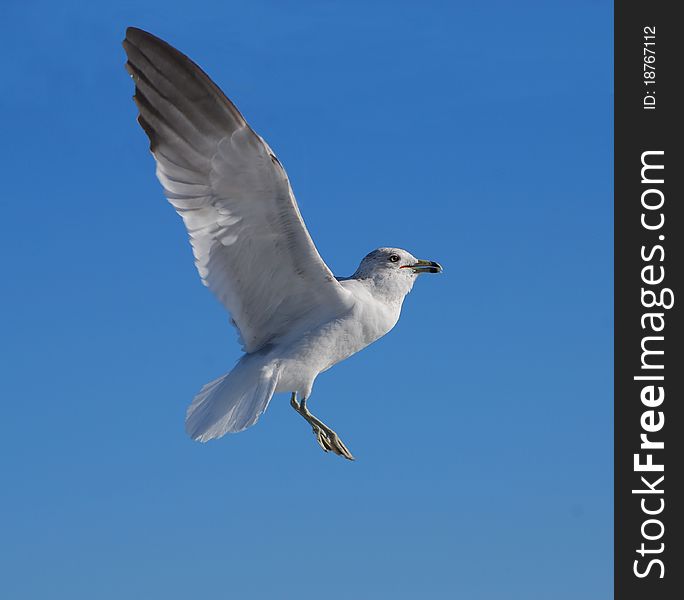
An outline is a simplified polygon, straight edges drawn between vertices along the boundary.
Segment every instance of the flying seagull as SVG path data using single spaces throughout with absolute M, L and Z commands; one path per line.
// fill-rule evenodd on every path
M 126 68 L 135 82 L 134 100 L 139 110 L 138 122 L 149 138 L 157 175 L 166 196 L 186 224 L 201 280 L 216 295 L 229 312 L 245 352 L 232 371 L 203 386 L 186 411 L 186 431 L 195 440 L 204 442 L 254 426 L 276 392 L 291 392 L 291 407 L 309 423 L 321 448 L 353 461 L 353 457 L 338 435 L 309 411 L 308 403 L 316 376 L 387 334 L 398 321 L 403 301 L 420 273 L 439 273 L 443 268 L 436 262 L 417 259 L 404 249 L 379 247 L 365 257 L 351 278 L 336 278 L 321 258 L 305 226 L 285 170 L 266 142 L 252 130 L 236 107 L 198 65 L 170 45 L 147 32 L 128 27 L 123 45 L 127 56 Z

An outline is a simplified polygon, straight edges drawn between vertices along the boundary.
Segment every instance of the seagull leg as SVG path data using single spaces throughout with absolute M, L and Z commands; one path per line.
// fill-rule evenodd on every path
M 312 427 L 318 443 L 325 452 L 332 452 L 341 456 L 349 460 L 354 460 L 353 456 L 339 437 L 335 432 L 312 414 L 308 409 L 306 405 L 306 398 L 302 398 L 301 403 L 297 403 L 296 392 L 293 391 L 290 402 L 295 411 L 303 417 Z

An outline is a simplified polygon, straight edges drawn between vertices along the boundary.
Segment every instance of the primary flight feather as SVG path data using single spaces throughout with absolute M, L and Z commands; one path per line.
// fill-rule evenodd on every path
M 405 250 L 383 247 L 367 255 L 351 278 L 335 278 L 320 256 L 304 224 L 285 170 L 264 140 L 252 130 L 235 106 L 195 63 L 161 39 L 131 26 L 123 43 L 128 59 L 126 66 L 136 85 L 134 99 L 139 109 L 138 122 L 147 134 L 165 195 L 182 218 L 188 231 L 200 277 L 228 310 L 246 352 L 231 372 L 205 385 L 187 410 L 186 429 L 195 440 L 206 441 L 254 425 L 275 392 L 290 391 L 292 407 L 309 422 L 322 448 L 350 459 L 354 458 L 335 432 L 310 413 L 307 403 L 316 376 L 386 334 L 398 320 L 403 300 L 420 272 L 441 272 L 438 263 L 417 260 Z

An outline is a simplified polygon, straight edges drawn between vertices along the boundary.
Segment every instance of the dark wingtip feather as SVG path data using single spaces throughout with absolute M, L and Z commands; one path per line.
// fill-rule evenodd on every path
M 142 29 L 138 28 L 134 26 L 130 26 L 126 28 L 126 39 L 133 41 L 135 41 L 136 38 L 139 39 L 146 37 L 161 41 L 161 40 L 152 34 Z
M 146 121 L 142 115 L 138 115 L 137 121 L 148 137 L 150 142 L 149 147 L 150 151 L 153 152 L 157 146 L 156 133 L 150 124 Z
M 146 36 L 155 37 L 150 33 L 138 28 L 133 26 L 130 26 L 126 28 L 124 41 L 122 39 L 122 44 L 125 49 L 127 44 L 135 44 L 135 40 L 140 40 Z
M 187 61 L 187 63 L 201 70 L 197 64 L 184 54 L 162 39 L 144 30 L 131 26 L 126 29 L 126 36 L 123 43 L 125 49 L 127 43 L 139 48 L 141 44 L 149 46 L 154 46 L 164 48 L 169 54 L 182 62 Z
M 191 59 L 165 41 L 146 31 L 135 27 L 128 27 L 122 45 L 132 63 L 136 62 L 135 56 L 140 53 L 158 70 L 162 71 L 164 77 L 172 81 L 177 86 L 181 81 L 186 90 L 185 96 L 192 97 L 194 93 L 201 98 L 205 93 L 213 97 L 219 110 L 225 111 L 238 126 L 246 125 L 244 118 L 235 106 L 205 72 Z M 166 66 L 160 65 L 158 61 L 167 61 Z M 212 115 L 213 119 L 221 116 Z

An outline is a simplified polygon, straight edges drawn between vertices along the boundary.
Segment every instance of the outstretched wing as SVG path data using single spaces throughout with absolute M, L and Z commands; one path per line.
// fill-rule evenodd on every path
M 189 233 L 200 278 L 228 309 L 239 332 L 246 352 L 253 352 L 293 330 L 300 330 L 346 310 L 350 302 L 349 293 L 337 282 L 319 254 L 304 224 L 284 169 L 265 141 L 252 130 L 234 105 L 195 63 L 162 40 L 137 28 L 128 28 L 123 45 L 128 57 L 126 67 L 136 84 L 135 100 L 140 112 L 138 121 L 150 139 L 150 147 L 157 164 L 156 172 L 168 199 L 183 219 Z

